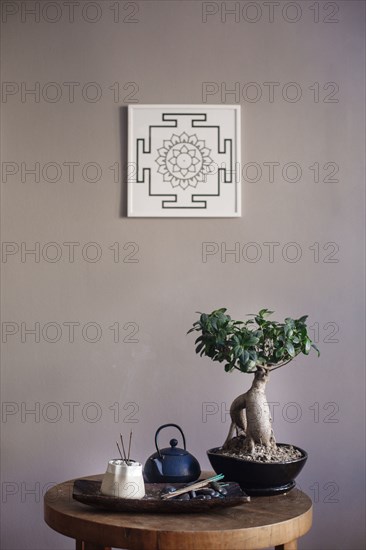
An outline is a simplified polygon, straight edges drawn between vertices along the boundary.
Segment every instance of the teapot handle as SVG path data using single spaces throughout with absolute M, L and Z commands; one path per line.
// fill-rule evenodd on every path
M 155 443 L 156 449 L 160 458 L 162 458 L 162 456 L 160 450 L 158 446 L 158 435 L 160 431 L 164 428 L 169 427 L 173 427 L 177 428 L 180 432 L 182 436 L 184 448 L 185 451 L 186 449 L 186 443 L 184 434 L 181 428 L 176 424 L 165 424 L 161 426 L 160 426 L 156 432 L 155 437 Z

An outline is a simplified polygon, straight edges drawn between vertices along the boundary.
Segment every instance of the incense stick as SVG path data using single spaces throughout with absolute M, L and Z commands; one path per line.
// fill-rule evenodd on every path
M 127 458 L 125 450 L 123 441 L 123 437 L 121 433 L 120 434 L 120 438 L 122 446 L 123 451 L 124 459 L 127 465 Z
M 118 450 L 122 460 L 124 460 L 124 459 L 119 446 L 118 441 L 116 442 Z
M 216 475 L 205 480 L 200 481 L 182 488 L 170 493 L 162 495 L 161 499 L 165 500 L 170 499 L 190 491 L 198 489 L 204 487 L 210 483 L 215 481 L 219 481 L 223 479 L 225 475 L 221 474 Z
M 132 435 L 132 431 L 131 429 L 129 440 L 128 455 L 127 459 L 127 463 L 129 464 L 130 454 L 131 445 Z

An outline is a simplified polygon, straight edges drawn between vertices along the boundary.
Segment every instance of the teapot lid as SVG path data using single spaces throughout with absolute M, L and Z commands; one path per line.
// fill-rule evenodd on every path
M 161 455 L 166 456 L 182 456 L 190 454 L 184 449 L 176 447 L 178 443 L 177 439 L 172 438 L 169 443 L 171 447 L 167 447 L 163 449 L 160 450 Z

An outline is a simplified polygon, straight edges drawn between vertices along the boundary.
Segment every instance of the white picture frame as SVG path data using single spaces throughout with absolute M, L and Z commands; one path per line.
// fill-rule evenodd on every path
M 127 217 L 241 217 L 241 183 L 240 178 L 241 156 L 241 110 L 239 105 L 158 105 L 128 105 L 128 164 L 127 169 L 128 191 Z

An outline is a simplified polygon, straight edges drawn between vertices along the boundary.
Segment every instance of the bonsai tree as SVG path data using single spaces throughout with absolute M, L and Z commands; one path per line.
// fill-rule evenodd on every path
M 254 378 L 251 388 L 233 401 L 230 409 L 231 425 L 223 449 L 235 453 L 252 455 L 259 444 L 267 450 L 276 450 L 276 443 L 272 428 L 272 421 L 265 393 L 265 389 L 269 378 L 269 373 L 291 362 L 301 353 L 308 355 L 313 347 L 319 355 L 319 351 L 308 335 L 306 321 L 308 316 L 303 316 L 298 319 L 286 318 L 283 323 L 268 319 L 273 312 L 266 309 L 260 310 L 258 314 L 251 314 L 247 321 L 235 321 L 226 312 L 226 308 L 221 308 L 209 314 L 201 313 L 199 319 L 188 332 L 197 331 L 199 335 L 196 340 L 196 353 L 224 364 L 225 372 L 236 370 L 245 373 L 254 373 Z

